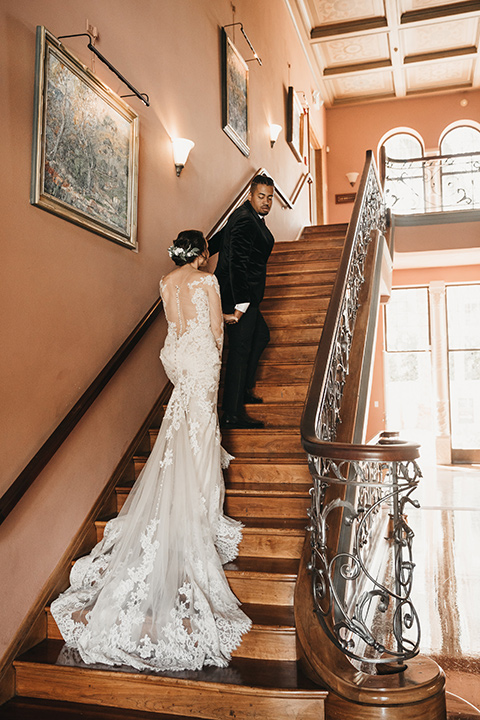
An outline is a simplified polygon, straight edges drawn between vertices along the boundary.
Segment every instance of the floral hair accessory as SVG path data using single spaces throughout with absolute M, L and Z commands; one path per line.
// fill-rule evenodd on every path
M 168 248 L 168 251 L 170 258 L 177 258 L 181 260 L 186 263 L 190 260 L 200 255 L 201 251 L 199 248 L 192 247 L 184 248 L 177 246 L 173 245 Z

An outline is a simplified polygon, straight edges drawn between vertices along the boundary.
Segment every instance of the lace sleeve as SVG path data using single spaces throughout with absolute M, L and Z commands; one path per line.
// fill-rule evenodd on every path
M 217 278 L 213 274 L 208 277 L 208 290 L 210 314 L 210 322 L 213 335 L 220 353 L 222 352 L 223 344 L 223 318 L 219 286 Z

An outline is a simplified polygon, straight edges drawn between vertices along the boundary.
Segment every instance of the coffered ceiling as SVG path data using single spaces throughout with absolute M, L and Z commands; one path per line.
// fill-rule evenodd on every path
M 321 96 L 327 107 L 342 104 L 480 87 L 480 62 L 478 55 L 480 24 L 480 0 L 286 0 L 318 81 Z

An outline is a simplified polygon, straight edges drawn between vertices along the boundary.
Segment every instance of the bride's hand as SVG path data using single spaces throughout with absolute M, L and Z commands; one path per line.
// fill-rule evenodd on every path
M 227 324 L 234 324 L 238 323 L 238 318 L 233 314 L 223 314 L 224 322 Z

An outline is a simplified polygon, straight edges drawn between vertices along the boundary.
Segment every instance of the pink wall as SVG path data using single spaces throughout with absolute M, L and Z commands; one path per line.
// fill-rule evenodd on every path
M 2 194 L 2 309 L 2 355 L 0 373 L 4 382 L 0 407 L 2 463 L 1 495 L 157 297 L 159 277 L 171 268 L 166 249 L 181 228 L 193 227 L 208 231 L 256 169 L 265 166 L 288 196 L 293 193 L 302 170 L 285 141 L 285 129 L 273 149 L 269 147 L 268 122 L 277 122 L 286 127 L 286 88 L 290 84 L 310 94 L 315 85 L 284 4 L 235 2 L 237 14 L 263 61 L 263 67 L 250 62 L 250 158 L 244 157 L 222 130 L 219 27 L 233 21 L 230 0 L 212 0 L 208 2 L 139 0 L 83 0 L 82 4 L 60 0 L 17 0 L 0 7 L 3 172 L 9 183 Z M 36 25 L 44 25 L 55 35 L 84 32 L 86 19 L 99 29 L 98 49 L 140 90 L 150 94 L 151 108 L 129 99 L 140 118 L 139 199 L 139 254 L 132 252 L 29 204 Z M 165 330 L 163 321 L 158 322 L 0 530 L 1 607 L 0 656 L 5 653 L 16 631 L 165 383 L 157 355 Z M 284 210 L 276 203 L 268 223 L 278 239 L 293 239 L 308 221 L 307 187 L 294 210 Z M 187 136 L 197 143 L 180 178 L 175 177 L 170 136 Z M 93 62 L 82 38 L 66 40 L 66 46 L 88 66 Z M 95 73 L 116 92 L 125 92 L 123 85 L 96 59 Z M 324 112 L 312 109 L 311 118 L 317 137 L 325 143 Z M 250 51 L 237 30 L 235 41 L 246 58 Z
M 455 121 L 466 119 L 478 121 L 480 117 L 480 91 L 458 91 L 448 94 L 356 105 L 327 109 L 328 183 L 329 222 L 346 222 L 350 219 L 352 205 L 335 205 L 335 194 L 346 193 L 353 191 L 344 175 L 351 171 L 361 172 L 364 164 L 366 150 L 374 150 L 376 162 L 378 144 L 386 132 L 397 127 L 409 127 L 420 133 L 424 140 L 427 151 L 437 149 L 440 136 L 445 127 Z M 460 102 L 465 97 L 468 101 L 467 107 L 461 107 Z

